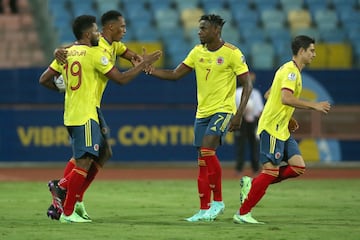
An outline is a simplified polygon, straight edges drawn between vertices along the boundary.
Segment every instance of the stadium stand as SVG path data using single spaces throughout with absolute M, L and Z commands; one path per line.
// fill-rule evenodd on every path
M 0 39 L 6 42 L 9 46 L 6 51 L 0 54 L 0 61 L 1 67 L 14 66 L 8 59 L 12 58 L 12 51 L 17 52 L 13 46 L 17 39 L 28 38 L 32 49 L 27 55 L 37 55 L 37 62 L 50 61 L 53 47 L 62 44 L 66 44 L 74 40 L 70 30 L 71 22 L 75 16 L 83 13 L 96 15 L 99 19 L 102 13 L 111 9 L 120 10 L 124 15 L 127 22 L 127 33 L 123 41 L 130 42 L 159 42 L 163 45 L 165 52 L 165 65 L 171 67 L 178 64 L 180 57 L 186 55 L 193 45 L 199 43 L 198 36 L 198 21 L 200 16 L 205 13 L 215 13 L 221 15 L 226 21 L 222 37 L 227 41 L 241 47 L 244 53 L 251 54 L 254 44 L 266 45 L 271 44 L 274 54 L 271 68 L 278 66 L 289 52 L 280 49 L 287 46 L 292 37 L 298 34 L 306 34 L 315 38 L 318 43 L 331 44 L 344 44 L 350 46 L 353 52 L 351 59 L 353 66 L 360 67 L 359 33 L 360 29 L 360 0 L 216 0 L 89 0 L 85 1 L 75 0 L 48 0 L 46 5 L 40 0 L 17 0 L 18 14 L 10 13 L 11 9 L 5 7 L 0 16 L 0 24 L 1 28 Z M 264 66 L 253 61 L 253 56 L 248 55 L 249 65 Z M 19 34 L 15 33 L 15 29 L 26 29 Z M 22 59 L 24 66 L 36 63 L 33 61 L 26 63 Z M 34 44 L 39 46 L 36 54 L 31 51 L 35 51 Z M 43 49 L 43 54 L 38 53 L 39 49 Z M 173 47 L 171 43 L 176 43 L 177 48 Z

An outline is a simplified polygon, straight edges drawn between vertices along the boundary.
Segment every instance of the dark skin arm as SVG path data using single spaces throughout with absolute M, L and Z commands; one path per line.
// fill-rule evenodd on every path
M 132 62 L 134 66 L 134 67 L 124 72 L 121 72 L 117 69 L 115 67 L 106 74 L 104 75 L 108 78 L 114 81 L 119 84 L 126 84 L 129 82 L 140 73 L 147 67 L 156 61 L 161 57 L 162 52 L 160 51 L 156 51 L 148 55 L 146 55 L 144 50 L 144 55 L 142 56 L 142 60 L 135 61 L 137 60 L 133 59 Z
M 229 129 L 230 132 L 234 131 L 240 128 L 242 120 L 242 117 L 244 113 L 246 106 L 252 90 L 253 88 L 252 82 L 250 78 L 249 73 L 248 73 L 237 76 L 237 81 L 242 85 L 243 89 L 241 97 L 241 102 L 238 108 L 236 113 L 230 122 Z
M 55 91 L 59 91 L 55 84 L 54 83 L 53 79 L 55 78 L 53 77 L 58 77 L 59 75 L 58 73 L 54 71 L 49 68 L 47 68 L 42 74 L 39 79 L 39 83 L 45 87 Z
M 147 74 L 150 74 L 156 77 L 164 80 L 175 81 L 192 72 L 192 68 L 189 67 L 182 63 L 172 70 L 160 69 L 156 69 L 153 67 L 151 67 L 148 69 L 146 71 Z

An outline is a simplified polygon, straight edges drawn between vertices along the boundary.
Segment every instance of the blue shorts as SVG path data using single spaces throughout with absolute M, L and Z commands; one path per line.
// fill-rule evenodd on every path
M 298 144 L 292 136 L 288 139 L 286 141 L 282 141 L 272 136 L 266 131 L 262 131 L 260 135 L 260 162 L 263 164 L 267 162 L 271 162 L 277 166 L 283 161 L 287 162 L 292 156 L 301 154 L 299 149 Z
M 194 128 L 194 141 L 193 145 L 197 147 L 201 147 L 202 145 L 203 139 L 205 135 L 213 135 L 220 136 L 220 146 L 222 142 L 223 142 L 226 135 L 228 129 L 229 123 L 233 115 L 229 113 L 217 113 L 209 117 L 203 118 L 197 118 L 195 119 Z
M 96 121 L 90 119 L 85 125 L 77 126 L 67 126 L 67 129 L 71 138 L 71 141 L 73 149 L 73 157 L 76 159 L 82 158 L 84 155 L 89 154 L 94 156 L 95 161 L 99 155 L 100 149 L 104 147 L 105 141 L 101 131 L 100 126 Z

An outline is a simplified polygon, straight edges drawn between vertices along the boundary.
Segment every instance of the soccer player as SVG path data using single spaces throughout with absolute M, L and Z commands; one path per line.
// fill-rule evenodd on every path
M 298 127 L 296 122 L 295 126 L 288 126 L 294 124 L 291 118 L 295 109 L 308 109 L 317 111 L 327 114 L 331 107 L 328 101 L 315 102 L 311 102 L 300 99 L 300 95 L 302 90 L 302 81 L 301 72 L 304 67 L 312 62 L 316 55 L 315 50 L 315 40 L 307 36 L 300 35 L 294 38 L 291 45 L 293 55 L 292 60 L 286 63 L 279 68 L 276 73 L 263 111 L 260 117 L 257 134 L 260 134 L 260 161 L 262 164 L 262 171 L 258 176 L 253 179 L 247 176 L 243 177 L 240 182 L 241 189 L 240 194 L 241 205 L 239 210 L 233 217 L 234 223 L 251 223 L 256 224 L 261 223 L 252 217 L 251 212 L 252 208 L 259 202 L 264 195 L 269 185 L 280 182 L 286 179 L 297 177 L 305 172 L 305 164 L 300 152 L 297 143 L 291 135 L 289 129 L 293 131 Z M 285 165 L 280 163 L 286 163 Z
M 75 161 L 75 166 L 69 174 L 66 183 L 67 193 L 60 219 L 61 222 L 91 222 L 91 219 L 83 218 L 75 208 L 76 201 L 84 186 L 88 185 L 88 175 L 93 164 L 98 164 L 99 160 L 103 157 L 106 143 L 100 127 L 100 116 L 98 110 L 98 97 L 97 99 L 99 81 L 98 75 L 102 74 L 120 84 L 126 84 L 145 69 L 144 68 L 153 63 L 160 58 L 161 52 L 157 51 L 149 55 L 143 55 L 143 60 L 137 61 L 133 61 L 134 67 L 125 72 L 119 72 L 109 60 L 110 55 L 98 47 L 92 47 L 97 45 L 99 40 L 99 34 L 97 31 L 96 18 L 92 16 L 82 15 L 75 19 L 73 25 L 73 31 L 78 43 L 68 49 L 67 63 L 63 66 L 54 60 L 48 68 L 44 71 L 39 80 L 40 84 L 51 89 L 57 89 L 52 80 L 56 76 L 63 75 L 66 82 L 65 100 L 64 109 L 64 124 L 67 128 L 71 139 L 73 150 L 73 154 Z
M 190 73 L 194 69 L 196 74 L 197 88 L 197 97 L 198 103 L 194 127 L 194 145 L 198 150 L 198 165 L 199 169 L 198 178 L 198 191 L 200 199 L 200 209 L 194 216 L 185 219 L 190 222 L 195 222 L 203 220 L 208 221 L 214 220 L 218 215 L 224 211 L 225 207 L 222 197 L 222 171 L 220 162 L 216 154 L 217 147 L 222 144 L 227 131 L 233 131 L 240 127 L 244 110 L 252 89 L 252 85 L 249 75 L 249 70 L 242 53 L 238 48 L 231 44 L 224 41 L 221 37 L 221 31 L 225 21 L 218 15 L 211 14 L 202 16 L 199 21 L 199 37 L 201 44 L 195 46 L 190 52 L 182 63 L 172 70 L 157 69 L 153 68 L 147 70 L 148 74 L 166 80 L 177 80 Z M 235 93 L 237 79 L 244 88 L 241 98 L 241 103 L 238 109 L 236 109 L 235 102 Z
M 118 56 L 130 60 L 141 61 L 142 57 L 130 49 L 127 48 L 125 44 L 121 42 L 122 39 L 126 33 L 126 23 L 124 18 L 120 12 L 114 10 L 110 10 L 101 16 L 102 31 L 98 44 L 105 52 L 109 54 L 109 60 L 115 67 L 116 63 L 116 57 Z M 49 208 L 47 214 L 53 219 L 57 219 L 61 210 L 61 204 L 64 199 L 65 195 L 67 176 L 71 172 L 75 165 L 75 159 L 71 158 L 68 162 L 64 170 L 63 177 L 60 181 L 56 180 L 50 181 L 48 185 L 53 198 L 53 202 Z M 84 194 L 88 187 L 99 171 L 104 165 L 107 160 L 111 158 L 112 152 L 110 144 L 106 142 L 106 145 L 103 156 L 98 163 L 93 163 L 88 174 L 87 185 L 82 190 L 77 201 L 76 206 L 85 218 L 90 218 L 84 206 L 83 199 Z M 105 121 L 100 109 L 103 92 L 104 92 L 107 85 L 108 79 L 105 75 L 99 75 L 99 82 L 96 93 L 98 111 L 100 117 L 100 126 L 107 142 L 110 137 L 110 131 L 108 126 Z M 59 48 L 55 50 L 55 57 L 58 62 L 64 64 L 67 62 L 67 48 Z M 59 183 L 61 187 L 58 186 Z

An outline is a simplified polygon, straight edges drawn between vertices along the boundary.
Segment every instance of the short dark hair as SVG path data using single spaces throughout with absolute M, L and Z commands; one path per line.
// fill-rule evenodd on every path
M 222 28 L 222 26 L 226 23 L 224 22 L 227 22 L 218 15 L 212 14 L 209 14 L 201 16 L 200 20 L 199 21 L 205 20 L 203 21 L 209 21 L 211 25 L 218 26 L 221 28 Z
M 291 45 L 293 55 L 296 55 L 300 49 L 301 48 L 305 49 L 306 50 L 310 45 L 311 44 L 315 44 L 315 39 L 305 35 L 299 35 L 294 38 Z
M 107 23 L 111 21 L 115 21 L 118 20 L 119 17 L 122 17 L 122 14 L 119 12 L 115 10 L 110 10 L 103 14 L 101 18 L 101 22 L 102 26 L 106 25 Z
M 73 23 L 72 27 L 74 35 L 78 41 L 79 40 L 82 38 L 82 34 L 88 30 L 92 27 L 93 27 L 93 24 L 96 23 L 96 18 L 95 16 L 87 15 L 83 15 L 76 17 Z

